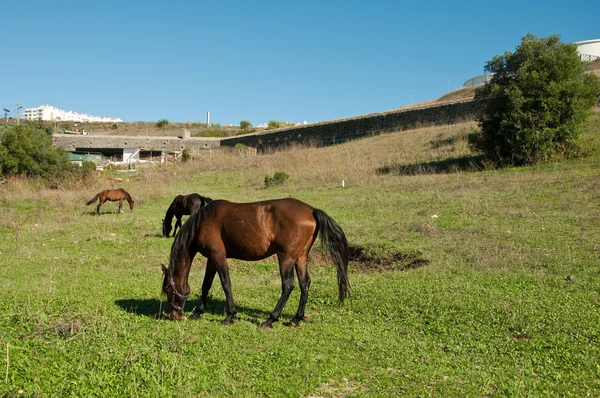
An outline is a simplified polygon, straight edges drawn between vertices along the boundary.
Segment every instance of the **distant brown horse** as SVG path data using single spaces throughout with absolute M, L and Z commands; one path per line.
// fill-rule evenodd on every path
M 191 215 L 197 212 L 200 208 L 205 206 L 208 203 L 212 202 L 212 199 L 200 195 L 196 193 L 194 193 L 187 195 L 178 195 L 172 202 L 165 215 L 165 219 L 163 221 L 163 236 L 168 237 L 170 236 L 172 225 L 172 220 L 175 215 L 176 221 L 173 231 L 173 236 L 175 236 L 178 228 L 181 228 L 182 224 L 181 220 L 184 215 Z
M 332 256 L 337 272 L 339 300 L 343 301 L 349 294 L 348 268 L 348 244 L 345 234 L 337 223 L 324 212 L 296 199 L 287 198 L 251 203 L 234 203 L 222 200 L 216 200 L 201 209 L 187 220 L 172 244 L 169 267 L 162 266 L 164 275 L 162 290 L 166 294 L 169 305 L 169 318 L 176 321 L 182 318 L 186 301 L 190 293 L 188 278 L 193 259 L 198 252 L 208 259 L 200 298 L 193 317 L 205 312 L 209 291 L 216 273 L 218 273 L 227 301 L 226 316 L 222 324 L 232 324 L 236 309 L 232 293 L 227 258 L 232 258 L 249 261 L 256 261 L 277 254 L 282 284 L 281 297 L 263 327 L 269 327 L 278 319 L 295 284 L 294 273 L 295 268 L 301 290 L 298 311 L 289 324 L 296 327 L 303 319 L 310 283 L 307 262 L 309 252 L 319 233 L 323 244 Z
M 134 201 L 128 192 L 121 188 L 116 189 L 111 189 L 102 191 L 97 194 L 85 204 L 88 205 L 95 203 L 98 199 L 99 202 L 96 209 L 96 215 L 100 215 L 100 207 L 107 201 L 119 201 L 119 213 L 122 213 L 123 200 L 127 200 L 129 204 L 130 208 L 133 213 L 134 209 Z

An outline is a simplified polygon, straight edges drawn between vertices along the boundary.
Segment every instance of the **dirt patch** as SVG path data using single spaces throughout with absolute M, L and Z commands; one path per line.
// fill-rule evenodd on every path
M 512 334 L 511 337 L 516 340 L 530 340 L 532 337 L 532 335 L 528 333 L 514 333 L 516 334 Z
M 33 333 L 39 337 L 51 339 L 57 337 L 66 340 L 70 340 L 78 336 L 83 329 L 82 322 L 77 316 L 72 318 L 62 318 L 47 322 L 39 321 Z
M 381 251 L 377 251 L 359 246 L 349 246 L 349 261 L 358 269 L 364 272 L 381 272 L 389 270 L 401 271 L 419 268 L 429 264 L 429 260 L 422 258 L 422 253 L 417 251 L 411 252 L 404 252 L 394 249 Z

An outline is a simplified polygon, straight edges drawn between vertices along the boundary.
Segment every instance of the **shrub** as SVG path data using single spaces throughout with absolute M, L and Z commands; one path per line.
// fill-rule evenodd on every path
M 190 152 L 186 149 L 184 149 L 182 153 L 182 162 L 186 162 L 190 160 L 191 160 L 191 156 Z
M 493 74 L 490 82 L 477 89 L 475 99 L 485 100 L 484 111 L 479 120 L 481 132 L 470 137 L 471 148 L 481 151 L 488 159 L 501 165 L 515 165 L 530 164 L 551 159 L 559 156 L 574 157 L 580 154 L 581 126 L 598 100 L 600 93 L 600 84 L 596 76 L 585 72 L 574 45 L 561 43 L 558 35 L 538 39 L 535 35 L 527 34 L 514 53 L 507 52 L 486 63 L 485 70 Z
M 96 165 L 94 162 L 88 161 L 83 161 L 81 168 L 82 171 L 85 172 L 92 172 L 96 171 Z
M 44 130 L 32 127 L 20 126 L 7 128 L 0 137 L 0 174 L 5 175 L 14 175 L 41 176 L 47 178 L 66 178 L 74 172 L 74 168 L 70 162 L 66 151 L 52 147 L 52 141 L 51 134 Z
M 273 177 L 266 175 L 264 181 L 266 189 L 273 186 L 277 186 L 282 185 L 289 179 L 289 175 L 284 172 L 276 172 Z
M 268 123 L 268 129 L 276 129 L 291 126 L 293 126 L 293 124 L 288 122 L 284 122 L 280 121 L 270 120 Z
M 240 128 L 243 130 L 247 130 L 251 129 L 252 125 L 251 122 L 250 122 L 246 120 L 242 120 L 240 123 Z
M 162 129 L 162 128 L 166 127 L 169 123 L 169 121 L 165 119 L 160 119 L 156 124 L 157 127 Z

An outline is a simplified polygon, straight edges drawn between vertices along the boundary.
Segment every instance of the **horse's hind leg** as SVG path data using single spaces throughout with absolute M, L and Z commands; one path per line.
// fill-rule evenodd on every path
M 296 270 L 298 278 L 301 291 L 300 299 L 298 309 L 296 314 L 290 322 L 290 326 L 298 326 L 300 322 L 305 319 L 304 315 L 306 303 L 308 297 L 308 293 L 311 281 L 308 271 L 307 262 L 307 258 L 308 257 L 304 256 L 298 260 L 296 264 Z
M 94 214 L 99 215 L 100 215 L 100 208 L 104 202 L 102 199 L 99 199 L 99 201 L 96 209 L 96 213 Z
M 211 288 L 217 270 L 215 265 L 213 261 L 209 260 L 208 259 L 206 267 L 205 274 L 202 286 L 202 292 L 197 306 L 191 319 L 196 319 L 200 314 L 204 313 L 206 309 L 207 303 L 208 294 Z
M 105 197 L 100 196 L 98 205 L 96 209 L 96 215 L 100 215 L 100 208 L 108 199 L 109 198 Z
M 260 326 L 266 328 L 271 328 L 273 322 L 277 321 L 291 293 L 295 286 L 294 275 L 294 266 L 295 262 L 289 257 L 284 258 L 284 255 L 279 255 L 280 273 L 282 281 L 282 292 L 280 298 L 273 311 L 265 323 Z

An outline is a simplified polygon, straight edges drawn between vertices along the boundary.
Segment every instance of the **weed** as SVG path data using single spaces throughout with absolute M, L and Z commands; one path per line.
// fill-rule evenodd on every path
M 273 176 L 273 177 L 267 175 L 264 179 L 265 188 L 269 188 L 270 187 L 283 185 L 288 179 L 289 181 L 289 175 L 284 172 L 276 172 Z

